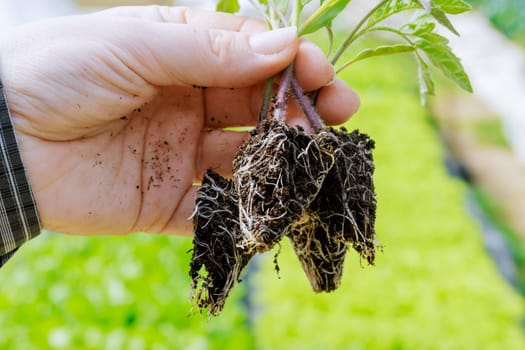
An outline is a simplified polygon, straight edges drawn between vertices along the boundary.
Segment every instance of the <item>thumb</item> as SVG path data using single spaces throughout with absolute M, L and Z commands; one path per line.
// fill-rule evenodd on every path
M 145 22 L 144 25 L 147 29 L 134 36 L 127 50 L 128 65 L 146 80 L 155 85 L 193 85 L 213 87 L 242 87 L 252 85 L 280 72 L 294 59 L 298 46 L 298 41 L 295 27 L 284 28 L 272 31 L 252 33 L 213 29 L 201 30 L 189 25 Z

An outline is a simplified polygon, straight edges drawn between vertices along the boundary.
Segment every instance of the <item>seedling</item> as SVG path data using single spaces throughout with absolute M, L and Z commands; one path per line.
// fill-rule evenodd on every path
M 200 309 L 207 309 L 211 316 L 220 312 L 231 289 L 240 279 L 241 273 L 255 254 L 269 251 L 285 237 L 289 238 L 314 291 L 333 291 L 340 285 L 345 255 L 349 246 L 370 264 L 374 264 L 377 241 L 374 227 L 377 202 L 373 182 L 374 164 L 372 154 L 374 143 L 370 137 L 357 131 L 349 132 L 326 127 L 314 107 L 317 93 L 305 94 L 294 77 L 293 62 L 281 75 L 276 93 L 272 95 L 274 79 L 269 79 L 266 86 L 258 124 L 248 140 L 241 146 L 233 163 L 233 178 L 228 180 L 208 169 L 196 198 L 194 217 L 194 245 L 190 271 L 192 281 L 192 299 Z M 464 0 L 385 0 L 372 2 L 370 9 L 339 43 L 334 42 L 332 23 L 352 0 L 325 0 L 320 2 L 311 15 L 304 17 L 303 10 L 310 0 L 250 0 L 261 13 L 271 29 L 290 26 L 296 26 L 300 36 L 322 30 L 326 31 L 331 48 L 327 54 L 337 73 L 367 58 L 406 53 L 413 54 L 418 65 L 421 101 L 425 103 L 427 97 L 435 92 L 430 66 L 434 66 L 465 90 L 472 91 L 471 83 L 460 62 L 448 45 L 448 40 L 436 32 L 437 23 L 459 35 L 447 15 L 463 13 L 471 8 Z M 377 32 L 388 32 L 398 38 L 399 42 L 364 49 L 340 64 L 343 53 L 348 52 L 361 37 Z M 309 133 L 299 127 L 291 127 L 285 123 L 288 98 L 295 98 L 309 121 L 313 132 Z M 217 11 L 234 12 L 239 10 L 238 0 L 220 0 L 217 5 Z M 411 18 L 399 26 L 386 25 L 386 19 L 403 12 L 411 12 Z

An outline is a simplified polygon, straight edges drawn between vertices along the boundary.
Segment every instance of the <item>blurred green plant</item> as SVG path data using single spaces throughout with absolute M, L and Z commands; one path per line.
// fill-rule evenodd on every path
M 76 237 L 47 233 L 25 245 L 0 272 L 0 349 L 26 350 L 59 349 L 108 349 L 112 350 L 169 349 L 229 349 L 242 350 L 253 349 L 254 340 L 249 331 L 246 314 L 240 301 L 244 292 L 242 287 L 233 293 L 231 303 L 219 319 L 209 320 L 203 316 L 195 315 L 189 317 L 191 304 L 188 299 L 190 281 L 187 275 L 191 242 L 189 238 L 146 235 L 142 234 L 125 237 Z
M 483 144 L 498 147 L 510 149 L 510 146 L 505 135 L 502 123 L 501 118 L 497 117 L 491 117 L 493 118 L 481 119 L 470 122 L 467 126 L 473 130 L 476 136 L 476 139 Z
M 466 0 L 486 15 L 496 28 L 500 29 L 505 35 L 525 45 L 525 1 L 521 0 L 500 0 L 496 1 L 492 0 Z
M 525 297 L 525 247 L 519 235 L 510 227 L 506 224 L 507 220 L 503 214 L 503 209 L 495 203 L 487 193 L 481 189 L 473 185 L 472 189 L 474 197 L 485 214 L 502 234 L 508 246 L 517 270 L 516 285 L 517 290 Z
M 378 199 L 377 231 L 385 252 L 378 255 L 376 267 L 360 269 L 357 255 L 350 256 L 340 289 L 331 294 L 313 295 L 288 244 L 282 246 L 280 258 L 280 279 L 275 279 L 270 256 L 261 265 L 263 269 L 258 278 L 257 297 L 260 308 L 255 328 L 258 349 L 274 349 L 277 343 L 281 349 L 419 349 L 477 349 L 525 349 L 525 335 L 518 322 L 524 317 L 524 302 L 500 276 L 485 250 L 479 228 L 464 207 L 465 184 L 448 176 L 442 162 L 443 156 L 439 140 L 432 126 L 424 116 L 428 113 L 418 104 L 417 89 L 409 72 L 410 60 L 401 56 L 394 59 L 365 62 L 345 73 L 343 78 L 359 91 L 364 102 L 358 115 L 346 126 L 363 130 L 376 138 L 376 180 Z

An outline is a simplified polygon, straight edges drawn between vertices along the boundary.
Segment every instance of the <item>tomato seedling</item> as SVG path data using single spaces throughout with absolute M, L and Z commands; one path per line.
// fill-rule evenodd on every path
M 200 309 L 208 308 L 208 314 L 215 315 L 221 311 L 230 290 L 239 281 L 241 273 L 255 254 L 270 251 L 283 237 L 288 237 L 315 292 L 335 290 L 340 284 L 346 252 L 351 247 L 370 264 L 374 263 L 377 241 L 374 227 L 377 201 L 373 181 L 374 164 L 372 154 L 374 142 L 368 135 L 342 128 L 338 130 L 326 127 L 315 109 L 316 93 L 306 95 L 295 78 L 292 63 L 281 75 L 276 93 L 272 96 L 274 79 L 269 79 L 266 86 L 258 124 L 248 140 L 241 146 L 233 164 L 233 179 L 226 179 L 211 170 L 206 173 L 196 199 L 194 215 L 194 245 L 190 271 L 192 282 L 192 298 Z M 470 81 L 459 60 L 450 49 L 447 39 L 436 32 L 437 23 L 458 35 L 447 15 L 465 12 L 471 7 L 462 0 L 383 0 L 375 3 L 339 43 L 334 43 L 332 24 L 352 0 L 321 0 L 310 16 L 304 16 L 303 11 L 311 0 L 251 0 L 252 4 L 261 12 L 270 29 L 291 26 L 297 27 L 300 36 L 325 29 L 332 49 L 326 53 L 338 72 L 362 60 L 379 56 L 407 53 L 413 54 L 418 62 L 420 90 L 423 103 L 435 90 L 429 66 L 435 66 L 465 90 L 472 91 Z M 364 49 L 343 63 L 338 62 L 358 39 L 375 32 L 388 32 L 399 38 L 399 42 Z M 301 128 L 288 126 L 285 122 L 288 98 L 295 98 L 311 125 L 313 132 L 307 132 Z M 220 0 L 217 5 L 218 11 L 235 12 L 239 10 L 238 0 Z M 384 22 L 394 15 L 411 11 L 412 17 L 397 27 Z

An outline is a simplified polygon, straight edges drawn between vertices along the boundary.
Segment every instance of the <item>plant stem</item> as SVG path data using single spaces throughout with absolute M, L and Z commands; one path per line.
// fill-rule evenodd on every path
M 276 95 L 275 106 L 272 117 L 276 120 L 282 122 L 285 120 L 288 94 L 290 87 L 290 83 L 292 79 L 294 66 L 293 61 L 283 72 L 280 85 Z
M 279 8 L 274 2 L 273 0 L 268 0 L 268 5 L 273 12 L 276 20 L 278 24 L 279 23 L 278 27 L 284 27 L 288 26 L 288 23 L 286 18 Z
M 299 23 L 301 11 L 301 0 L 293 0 L 292 8 L 291 21 L 291 25 L 297 27 Z
M 381 31 L 393 33 L 401 37 L 410 44 L 413 45 L 415 45 L 413 41 L 410 40 L 409 36 L 404 33 L 400 30 L 391 27 L 383 26 L 377 26 L 375 27 L 370 29 L 369 32 L 372 32 Z
M 259 116 L 259 124 L 267 118 L 270 108 L 270 103 L 272 95 L 272 90 L 273 84 L 275 80 L 275 77 L 270 77 L 272 78 L 267 79 L 265 83 L 262 104 Z
M 327 57 L 331 55 L 333 47 L 334 39 L 334 34 L 331 28 L 329 27 L 325 27 L 325 29 L 327 33 L 329 44 L 326 54 Z
M 368 20 L 373 13 L 382 6 L 389 0 L 383 0 L 365 15 L 353 30 L 345 39 L 342 43 L 338 48 L 331 60 L 332 65 L 334 65 L 340 57 L 347 49 L 353 41 L 355 41 L 358 37 L 362 35 L 363 31 L 359 32 L 361 28 Z
M 295 77 L 292 77 L 291 82 L 291 87 L 297 101 L 299 105 L 305 114 L 315 132 L 318 131 L 325 125 L 319 115 L 316 111 L 308 96 L 303 91 Z
M 249 1 L 264 18 L 269 27 L 270 30 L 278 28 L 278 24 L 274 23 L 272 19 L 261 5 L 255 0 L 249 0 Z

